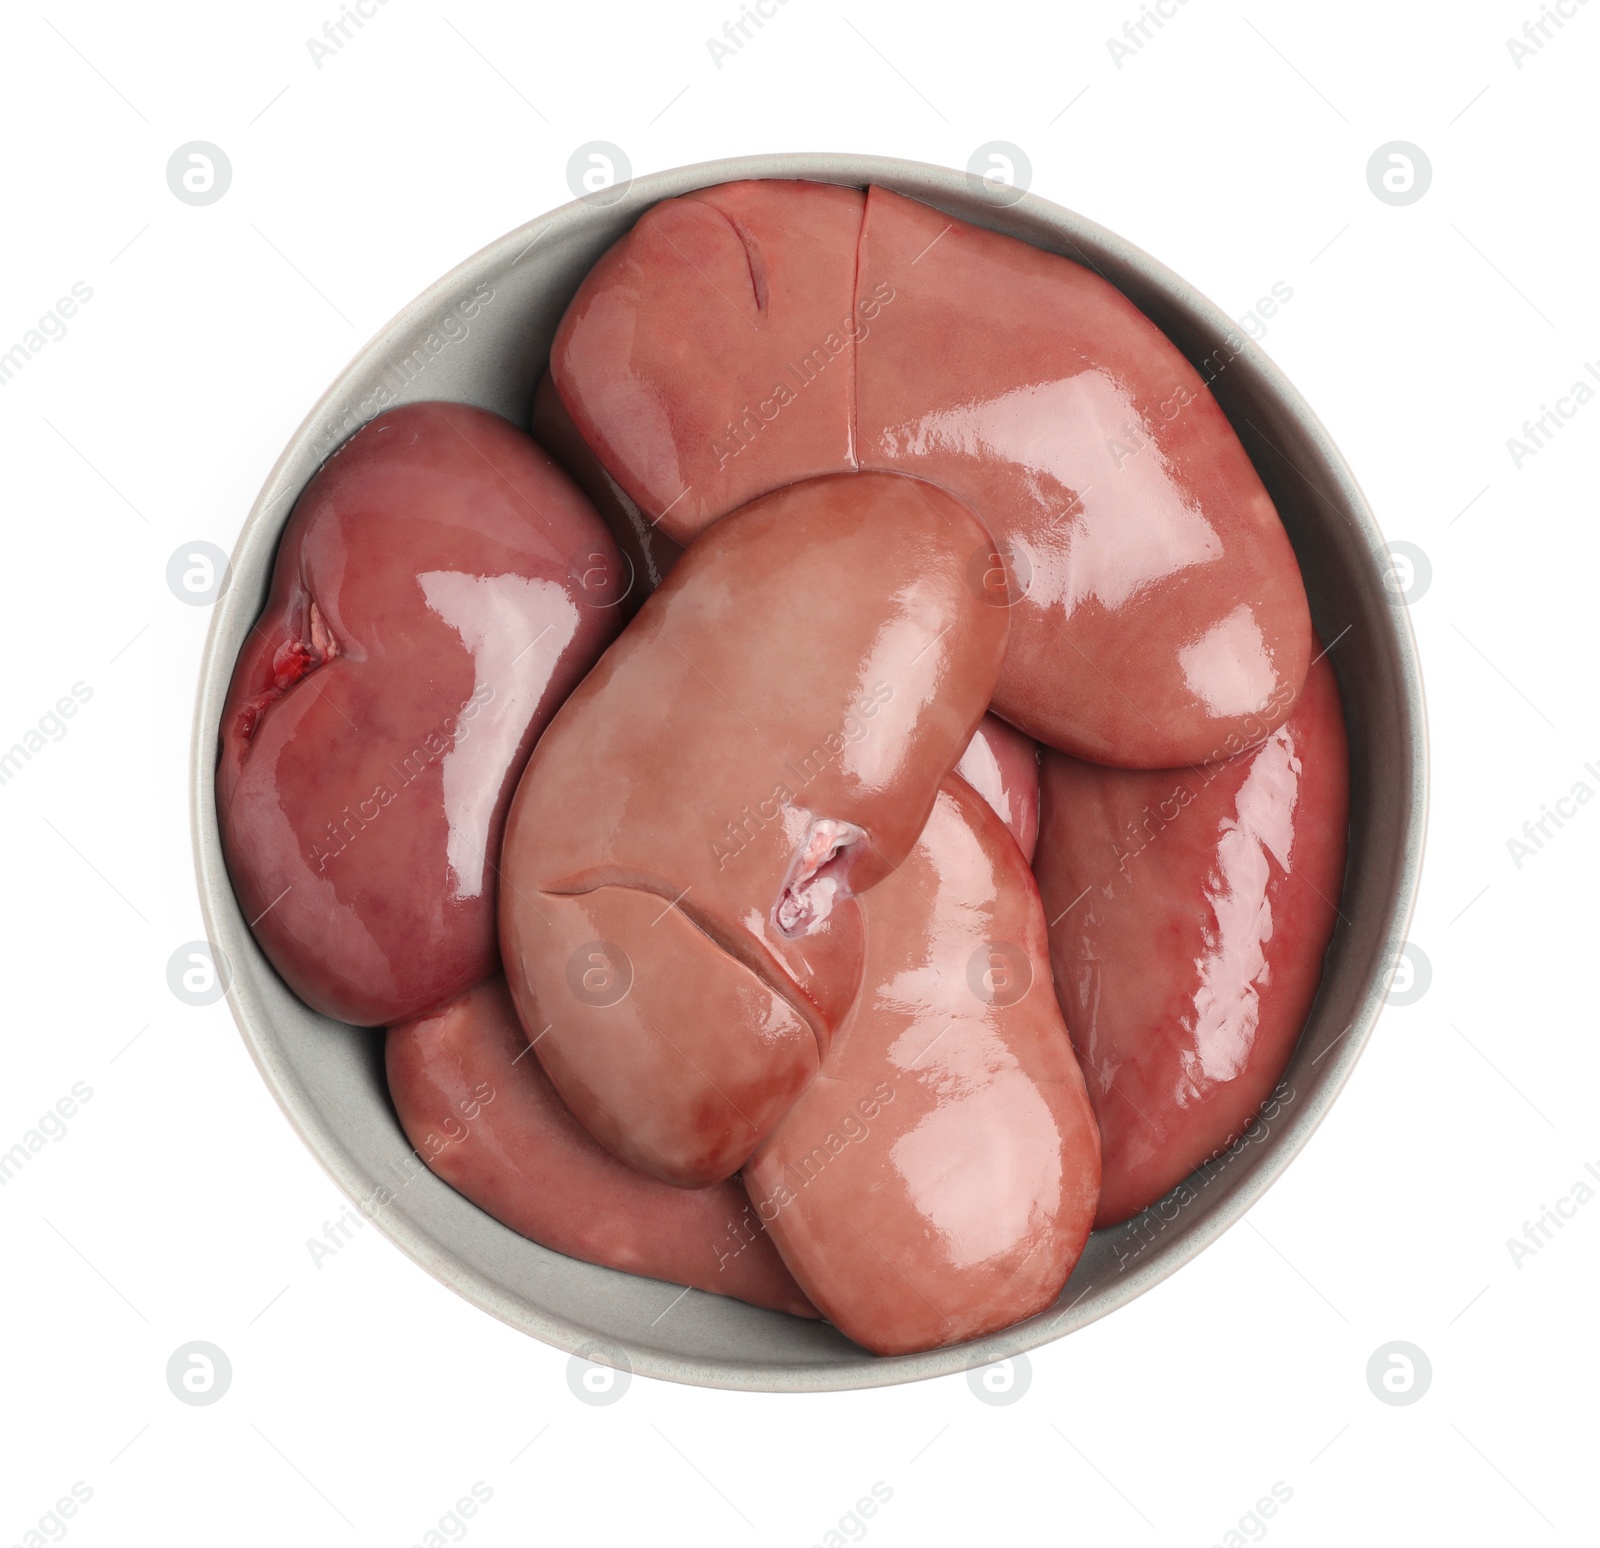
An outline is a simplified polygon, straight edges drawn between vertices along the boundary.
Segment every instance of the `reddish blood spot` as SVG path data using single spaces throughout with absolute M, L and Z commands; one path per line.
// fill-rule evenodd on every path
M 341 654 L 338 643 L 314 600 L 309 600 L 298 633 L 279 645 L 272 657 L 270 686 L 247 703 L 239 714 L 239 739 L 247 745 L 252 739 L 266 710 L 318 668 Z

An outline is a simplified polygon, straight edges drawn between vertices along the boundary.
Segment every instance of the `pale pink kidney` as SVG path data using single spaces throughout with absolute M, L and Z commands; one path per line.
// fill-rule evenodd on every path
M 1198 369 L 1127 298 L 1088 267 L 873 186 L 865 192 L 773 180 L 725 184 L 652 207 L 586 278 L 559 327 L 551 368 L 558 392 L 599 461 L 642 510 L 644 524 L 682 543 L 756 495 L 829 470 L 907 473 L 953 492 L 984 522 L 989 538 L 969 559 L 993 604 L 1012 610 L 1011 643 L 994 708 L 1038 740 L 1079 756 L 1135 768 L 1202 762 L 1246 724 L 1280 724 L 1302 683 L 1310 655 L 1310 615 L 1294 554 L 1268 493 L 1207 385 L 1247 345 L 1223 340 Z
M 1039 747 L 1033 740 L 993 714 L 986 714 L 954 771 L 979 793 L 1004 821 L 1025 857 L 1031 864 L 1037 842 L 1039 823 Z
M 1091 269 L 876 187 L 869 191 L 859 258 L 859 296 L 889 287 L 895 295 L 858 348 L 856 447 L 859 466 L 927 478 L 958 495 L 986 523 L 1002 564 L 990 572 L 1013 611 L 1011 642 L 994 705 L 997 712 L 1046 744 L 1099 762 L 1161 768 L 1205 759 L 1248 722 L 1271 729 L 1287 714 L 1311 657 L 1309 613 L 1294 552 L 1261 479 L 1201 376 L 1148 318 Z
M 719 185 L 653 206 L 587 275 L 558 327 L 549 358 L 551 374 L 576 427 L 649 524 L 684 545 L 714 520 L 783 484 L 855 468 L 850 431 L 856 313 L 854 258 L 864 200 L 861 191 L 805 181 L 746 181 Z
M 984 604 L 968 583 L 965 558 L 983 530 L 958 501 L 910 479 L 861 475 L 808 481 L 758 501 L 698 539 L 558 714 L 530 760 L 508 819 L 503 857 L 502 944 L 509 983 L 536 1050 L 568 1105 L 604 1144 L 640 1168 L 685 1187 L 729 1176 L 808 1081 L 857 988 L 862 945 L 855 895 L 880 882 L 913 845 L 939 788 L 981 719 L 1003 656 L 1007 614 Z
M 1019 849 L 994 811 L 960 779 L 947 779 L 916 846 L 897 871 L 860 899 L 867 931 L 862 991 L 823 1060 L 821 1072 L 752 1158 L 743 1175 L 755 1209 L 805 1293 L 840 1331 L 878 1354 L 907 1353 L 971 1339 L 1040 1312 L 1055 1302 L 1087 1239 L 1099 1194 L 1099 1139 L 1080 1070 L 1050 986 L 1045 923 L 1038 894 Z

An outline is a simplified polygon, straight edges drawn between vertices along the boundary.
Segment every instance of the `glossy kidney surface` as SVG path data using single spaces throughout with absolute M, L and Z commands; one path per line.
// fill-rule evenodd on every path
M 1252 715 L 1274 726 L 1286 715 L 1311 656 L 1309 614 L 1295 556 L 1269 496 L 1202 377 L 1169 340 L 1117 290 L 1083 266 L 876 187 L 869 192 L 860 256 L 860 292 L 886 284 L 896 293 L 858 349 L 857 454 L 862 467 L 915 473 L 957 493 L 987 523 L 1002 563 L 993 577 L 1014 608 L 1012 642 L 994 705 L 999 713 L 1047 744 L 1099 761 L 1134 767 L 1168 766 L 1207 758 Z
M 1033 737 L 1081 757 L 1138 768 L 1205 761 L 1246 723 L 1280 724 L 1303 680 L 1310 654 L 1310 618 L 1294 554 L 1270 498 L 1207 385 L 1246 345 L 1221 341 L 1198 369 L 1124 296 L 1088 268 L 874 186 L 865 192 L 774 180 L 726 184 L 652 207 L 586 278 L 558 331 L 551 374 L 579 432 L 656 528 L 681 543 L 757 494 L 827 471 L 903 472 L 954 492 L 984 521 L 991 542 L 972 562 L 994 604 L 1015 614 L 995 709 Z
M 393 410 L 363 428 L 328 461 L 302 493 L 281 540 L 267 604 L 241 649 L 221 721 L 216 797 L 224 851 L 239 904 L 263 949 L 294 992 L 320 1013 L 359 1024 L 384 1024 L 435 1006 L 495 970 L 497 864 L 505 812 L 523 763 L 541 727 L 618 630 L 623 568 L 615 544 L 582 494 L 530 438 L 493 414 L 458 404 L 424 403 Z
M 1038 835 L 1039 817 L 1039 747 L 1033 740 L 992 713 L 985 715 L 954 771 L 997 812 L 1016 841 L 1026 861 L 1032 862 Z
M 915 843 L 940 782 L 960 757 L 982 716 L 1004 653 L 1006 614 L 984 605 L 969 584 L 965 560 L 982 530 L 966 510 L 939 490 L 904 478 L 856 476 L 808 481 L 757 502 L 697 540 L 556 717 L 529 764 L 510 815 L 504 851 L 503 943 L 509 983 L 537 1051 L 568 1104 L 605 1145 L 663 1180 L 697 1186 L 731 1174 L 809 1080 L 860 979 L 859 894 L 880 881 Z
M 778 1256 L 736 1179 L 701 1190 L 676 1189 L 633 1170 L 600 1146 L 565 1108 L 528 1046 L 502 977 L 497 975 L 426 1016 L 390 1028 L 385 1045 L 388 1085 L 406 1135 L 428 1167 L 460 1193 L 523 1236 L 583 1261 L 734 1297 L 795 1315 L 816 1316 Z
M 795 181 L 746 181 L 719 185 L 655 205 L 590 271 L 559 326 L 551 350 L 550 372 L 578 430 L 646 517 L 674 541 L 685 545 L 715 519 L 784 484 L 853 468 L 850 407 L 853 391 L 854 258 L 865 200 L 859 190 Z
M 945 782 L 916 848 L 896 872 L 862 898 L 867 957 L 860 996 L 823 1061 L 821 1073 L 753 1157 L 743 1174 L 756 1211 L 807 1295 L 839 1330 L 880 1355 L 910 1352 L 971 1339 L 1042 1311 L 1054 1303 L 1089 1234 L 1099 1187 L 1099 1140 L 1080 1070 L 1050 986 L 1045 924 L 1039 897 L 1017 845 L 993 810 L 963 780 Z
M 1348 824 L 1348 758 L 1338 687 L 1326 658 L 1314 664 L 1292 716 L 1257 747 L 1211 764 L 1179 770 L 1117 771 L 1046 751 L 1042 767 L 1042 822 L 1035 867 L 1047 917 L 1056 991 L 1084 1067 L 1103 1138 L 1105 1172 L 1097 1226 L 1116 1225 L 1164 1196 L 1196 1168 L 1219 1157 L 1274 1100 L 1315 995 L 1342 888 Z

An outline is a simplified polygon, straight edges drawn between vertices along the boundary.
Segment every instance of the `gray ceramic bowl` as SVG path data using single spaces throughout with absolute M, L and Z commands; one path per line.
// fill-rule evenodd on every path
M 1395 596 L 1384 541 L 1350 470 L 1299 393 L 1219 310 L 1163 266 L 1108 231 L 1031 193 L 1002 202 L 966 173 L 868 156 L 799 154 L 735 159 L 659 173 L 547 214 L 485 248 L 416 299 L 358 354 L 291 438 L 243 527 L 204 652 L 193 736 L 192 805 L 198 882 L 210 940 L 229 970 L 231 1006 L 254 1060 L 294 1127 L 334 1180 L 398 1246 L 446 1285 L 516 1328 L 563 1349 L 660 1378 L 739 1389 L 798 1391 L 873 1387 L 961 1371 L 1013 1356 L 1101 1318 L 1177 1270 L 1240 1218 L 1297 1155 L 1349 1077 L 1382 1007 L 1415 899 L 1425 827 L 1426 749 L 1423 695 L 1409 622 Z M 990 1337 L 931 1353 L 876 1359 L 828 1328 L 718 1297 L 663 1284 L 571 1260 L 519 1237 L 414 1164 L 386 1092 L 379 1035 L 321 1019 L 291 995 L 255 945 L 225 875 L 212 792 L 218 720 L 236 654 L 265 597 L 274 551 L 295 497 L 330 451 L 375 412 L 371 396 L 386 382 L 402 400 L 451 399 L 481 405 L 524 425 L 557 321 L 589 266 L 654 202 L 712 184 L 748 177 L 795 177 L 860 186 L 873 182 L 1091 266 L 1128 294 L 1194 362 L 1228 360 L 1213 388 L 1273 495 L 1301 560 L 1317 628 L 1332 650 L 1348 722 L 1352 774 L 1349 873 L 1319 995 L 1285 1080 L 1293 1093 L 1193 1184 L 1181 1205 L 1172 1197 L 1126 1225 L 1094 1235 L 1055 1309 Z M 481 286 L 493 291 L 466 328 L 438 321 Z

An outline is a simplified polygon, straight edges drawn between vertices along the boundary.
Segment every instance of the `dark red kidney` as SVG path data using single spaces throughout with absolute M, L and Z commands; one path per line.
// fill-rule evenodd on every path
M 699 1190 L 677 1189 L 631 1169 L 599 1145 L 566 1109 L 528 1045 L 501 975 L 497 975 L 427 1015 L 389 1028 L 385 1049 L 388 1085 L 405 1133 L 428 1166 L 450 1186 L 517 1233 L 570 1257 L 807 1317 L 817 1314 L 784 1266 L 737 1179 Z
M 1034 866 L 1048 919 L 1055 988 L 1086 1073 L 1103 1140 L 1103 1183 L 1097 1226 L 1118 1224 L 1162 1198 L 1190 1172 L 1228 1147 L 1272 1100 L 1314 999 L 1335 921 L 1345 865 L 1348 818 L 1348 758 L 1338 687 L 1325 658 L 1313 665 L 1291 716 L 1255 748 L 1198 767 L 1153 771 L 1114 770 L 1046 750 L 1042 764 L 1042 822 Z
M 497 861 L 506 809 L 526 758 L 543 725 L 619 629 L 625 569 L 614 542 L 587 500 L 531 438 L 494 414 L 457 403 L 420 403 L 389 411 L 356 433 L 307 484 L 284 531 L 266 605 L 242 647 L 222 716 L 216 789 L 223 848 L 239 905 L 263 949 L 294 993 L 322 1014 L 363 1025 L 385 1025 L 436 1006 L 496 970 Z

